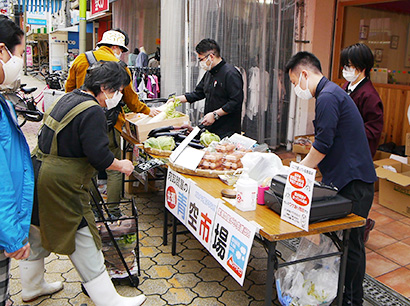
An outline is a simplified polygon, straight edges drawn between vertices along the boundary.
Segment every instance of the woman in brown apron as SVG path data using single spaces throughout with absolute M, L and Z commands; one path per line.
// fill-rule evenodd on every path
M 108 147 L 107 126 L 102 106 L 108 109 L 116 106 L 122 98 L 121 90 L 130 82 L 129 75 L 118 62 L 102 62 L 95 65 L 88 70 L 83 87 L 61 97 L 45 115 L 44 123 L 39 133 L 38 144 L 32 155 L 36 184 L 32 223 L 29 242 L 34 246 L 28 261 L 43 260 L 51 252 L 68 255 L 80 276 L 89 295 L 96 306 L 138 306 L 144 303 L 147 298 L 143 295 L 131 298 L 123 297 L 117 293 L 105 268 L 103 255 L 101 251 L 101 242 L 90 205 L 88 192 L 91 181 L 97 170 L 115 170 L 130 175 L 134 168 L 131 161 L 115 159 Z M 22 296 L 28 284 L 23 284 Z

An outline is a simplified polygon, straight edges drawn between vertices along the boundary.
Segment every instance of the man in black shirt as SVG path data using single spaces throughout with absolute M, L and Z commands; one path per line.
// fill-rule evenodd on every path
M 241 132 L 241 113 L 243 98 L 243 83 L 241 75 L 237 69 L 232 65 L 227 63 L 220 55 L 220 48 L 216 41 L 208 38 L 203 40 L 196 46 L 196 50 L 200 67 L 207 71 L 193 92 L 176 97 L 182 102 L 189 102 L 191 103 L 206 98 L 205 104 L 204 117 L 201 123 L 206 126 L 209 131 L 216 134 L 222 138 Z

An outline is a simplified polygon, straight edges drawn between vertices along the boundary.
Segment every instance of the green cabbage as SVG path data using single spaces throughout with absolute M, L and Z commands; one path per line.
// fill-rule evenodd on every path
M 172 151 L 175 147 L 175 142 L 173 137 L 169 136 L 161 136 L 156 138 L 152 137 L 147 139 L 144 143 L 144 147 L 148 147 L 160 150 Z
M 210 131 L 206 131 L 202 133 L 200 137 L 200 143 L 205 146 L 208 147 L 212 141 L 220 142 L 220 137 L 217 135 L 213 133 L 208 132 Z
M 180 106 L 181 104 L 180 100 L 175 98 L 175 95 L 174 97 L 174 102 L 171 102 L 167 104 L 164 111 L 166 114 L 166 119 L 175 118 L 180 117 L 182 115 L 176 111 L 176 107 Z

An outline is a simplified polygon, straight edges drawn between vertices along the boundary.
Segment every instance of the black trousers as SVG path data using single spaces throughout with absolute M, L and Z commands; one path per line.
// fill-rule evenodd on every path
M 364 242 L 364 234 L 365 226 L 358 228 L 354 228 L 351 230 L 348 248 L 348 254 L 343 301 L 343 306 L 351 305 L 360 306 L 363 304 L 363 282 L 366 266 L 366 258 Z M 353 205 L 353 213 L 367 219 L 373 201 L 374 193 L 374 184 L 357 180 L 353 180 L 343 188 L 340 190 L 339 194 L 351 200 Z

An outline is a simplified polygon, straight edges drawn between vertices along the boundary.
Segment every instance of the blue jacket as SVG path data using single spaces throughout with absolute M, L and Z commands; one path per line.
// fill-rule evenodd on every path
M 28 240 L 33 201 L 34 185 L 34 174 L 28 145 L 24 136 L 16 121 L 16 115 L 12 105 L 0 94 L 0 221 L 0 250 L 4 250 L 9 253 L 15 252 L 24 246 Z

